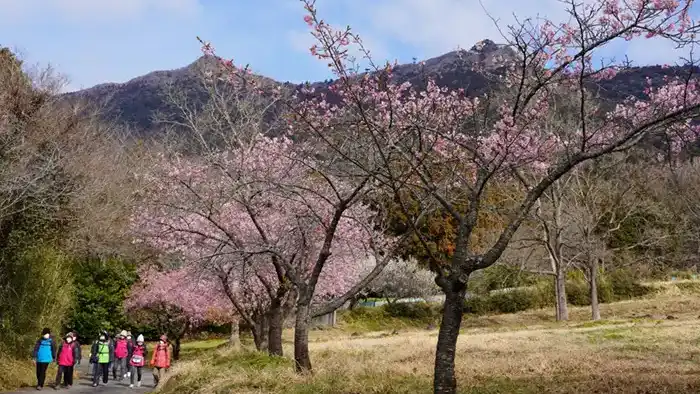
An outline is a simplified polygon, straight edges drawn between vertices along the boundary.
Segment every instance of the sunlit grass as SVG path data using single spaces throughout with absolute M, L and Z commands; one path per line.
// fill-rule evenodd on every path
M 458 345 L 456 367 L 461 393 L 700 393 L 698 348 L 700 303 L 695 286 L 659 283 L 660 291 L 648 298 L 603 305 L 601 311 L 606 320 L 591 323 L 589 308 L 570 308 L 571 320 L 563 323 L 554 322 L 552 310 L 527 311 L 519 314 L 486 316 L 466 319 Z M 313 331 L 310 344 L 315 372 L 312 376 L 299 376 L 294 373 L 292 360 L 288 358 L 271 358 L 246 348 L 237 351 L 223 347 L 213 350 L 205 350 L 174 367 L 173 379 L 162 388 L 165 393 L 395 393 L 426 393 L 431 391 L 432 368 L 437 331 L 399 321 L 391 323 L 373 321 L 377 316 L 372 315 L 369 322 L 354 321 L 342 323 L 336 328 Z M 195 349 L 212 349 L 219 346 L 209 342 L 186 345 Z M 291 355 L 290 333 L 286 332 L 285 353 Z

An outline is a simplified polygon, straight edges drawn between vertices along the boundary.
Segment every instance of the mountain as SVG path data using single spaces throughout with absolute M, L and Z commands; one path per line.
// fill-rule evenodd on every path
M 185 94 L 192 103 L 203 102 L 207 94 L 202 88 L 198 80 L 201 71 L 212 65 L 213 59 L 208 57 L 202 57 L 189 65 L 175 70 L 155 71 L 122 83 L 109 83 L 97 85 L 91 88 L 64 94 L 66 100 L 84 100 L 101 108 L 102 115 L 105 119 L 133 126 L 137 130 L 147 132 L 157 127 L 153 120 L 154 115 L 174 111 L 168 104 L 167 94 L 174 89 L 181 94 Z M 462 88 L 471 94 L 478 94 L 488 90 L 490 81 L 478 70 L 496 71 L 503 66 L 505 60 L 515 58 L 515 53 L 512 48 L 487 39 L 478 42 L 468 50 L 453 51 L 420 63 L 399 64 L 394 70 L 393 77 L 396 82 L 409 81 L 420 86 L 426 74 L 433 77 L 439 85 L 454 88 Z M 600 94 L 604 97 L 615 100 L 620 100 L 629 96 L 642 96 L 648 77 L 655 83 L 661 82 L 664 77 L 682 72 L 684 68 L 678 67 L 647 66 L 634 67 L 619 73 L 613 79 L 602 81 L 598 86 Z M 280 83 L 261 76 L 257 76 L 271 83 L 293 89 L 302 86 L 289 83 Z M 323 89 L 333 82 L 330 80 L 312 83 L 312 86 Z

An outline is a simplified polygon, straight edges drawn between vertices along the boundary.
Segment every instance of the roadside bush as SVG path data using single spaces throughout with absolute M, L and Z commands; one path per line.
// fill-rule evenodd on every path
M 2 349 L 0 349 L 0 371 L 3 371 L 0 375 L 0 392 L 13 390 L 19 387 L 28 387 L 35 383 L 35 369 L 32 363 L 29 359 L 18 359 L 4 354 Z
M 39 335 L 43 327 L 50 327 L 54 333 L 59 334 L 66 315 L 72 305 L 74 289 L 71 273 L 72 261 L 65 255 L 52 248 L 39 246 L 29 249 L 14 257 L 7 257 L 0 262 L 0 269 L 5 274 L 1 288 L 7 289 L 0 294 L 0 345 L 9 355 L 24 358 L 29 356 L 35 340 Z

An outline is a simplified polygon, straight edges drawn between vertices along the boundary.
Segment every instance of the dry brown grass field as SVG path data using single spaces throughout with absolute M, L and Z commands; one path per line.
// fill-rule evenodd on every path
M 572 308 L 570 322 L 557 323 L 552 320 L 553 310 L 539 310 L 507 315 L 466 318 L 458 345 L 457 371 L 461 393 L 700 393 L 700 283 L 691 285 L 659 284 L 661 291 L 653 297 L 602 305 L 604 321 L 590 322 L 588 308 Z M 431 393 L 432 367 L 437 330 L 404 325 L 373 332 L 356 322 L 352 324 L 342 323 L 337 328 L 313 331 L 311 349 L 315 372 L 312 376 L 295 376 L 290 358 L 271 358 L 249 350 L 233 351 L 222 347 L 212 349 L 222 342 L 192 343 L 185 349 L 185 359 L 173 369 L 173 376 L 161 390 L 166 393 L 332 393 L 343 394 L 366 393 Z M 286 333 L 286 354 L 291 355 L 291 333 Z

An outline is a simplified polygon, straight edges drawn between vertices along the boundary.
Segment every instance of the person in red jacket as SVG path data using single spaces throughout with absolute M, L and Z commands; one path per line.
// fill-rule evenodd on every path
M 63 342 L 59 345 L 57 354 L 58 366 L 58 371 L 54 388 L 58 389 L 60 385 L 62 376 L 63 378 L 64 386 L 69 389 L 73 384 L 73 380 L 74 366 L 78 363 L 80 355 L 79 345 L 74 340 L 73 336 L 70 332 L 66 336 Z
M 134 386 L 134 380 L 136 376 L 138 378 L 137 383 L 137 387 L 141 387 L 142 374 L 142 370 L 146 363 L 148 352 L 144 339 L 143 335 L 138 335 L 135 345 L 131 348 L 131 352 L 129 357 L 130 361 L 130 387 L 133 388 Z
M 160 380 L 164 379 L 170 367 L 170 354 L 168 341 L 166 336 L 162 335 L 159 342 L 154 349 L 150 364 L 153 368 L 154 381 L 156 388 Z

